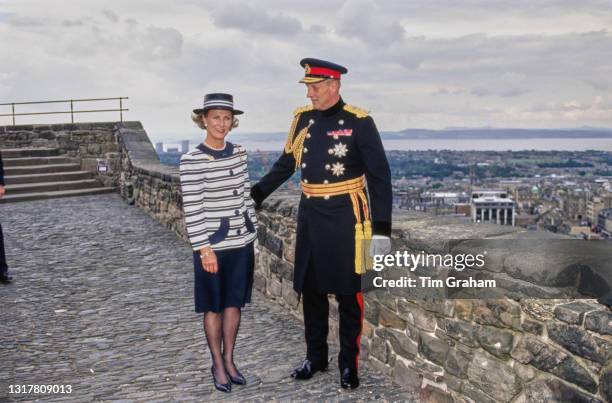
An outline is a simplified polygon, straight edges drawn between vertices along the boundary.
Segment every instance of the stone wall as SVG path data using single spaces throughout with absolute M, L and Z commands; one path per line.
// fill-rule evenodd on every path
M 147 134 L 140 123 L 114 125 L 114 132 L 118 141 L 119 155 L 117 184 L 121 195 L 128 202 L 143 210 L 177 234 L 182 240 L 187 240 L 185 224 L 183 218 L 179 171 L 179 169 L 161 164 L 157 155 Z
M 98 160 L 106 160 L 111 169 L 107 174 L 100 174 L 99 178 L 106 185 L 110 187 L 113 183 L 113 175 L 112 168 L 117 159 L 118 145 L 114 130 L 116 123 L 110 122 L 98 122 L 96 123 L 52 124 L 46 125 L 40 124 L 30 125 L 0 126 L 0 148 L 13 148 L 42 147 L 57 148 L 61 154 L 81 159 L 81 169 L 97 172 Z M 137 122 L 126 122 L 126 124 L 140 124 Z
M 434 397 L 440 401 L 464 401 L 468 399 L 475 402 L 576 401 L 612 401 L 612 312 L 594 300 L 507 299 L 409 300 L 383 289 L 364 293 L 365 315 L 361 355 L 375 367 L 392 377 L 401 385 L 421 388 L 423 398 Z M 292 287 L 297 198 L 281 196 L 268 201 L 260 215 L 259 241 L 261 246 L 257 259 L 255 286 L 301 318 L 301 307 Z M 419 239 L 424 249 L 423 240 L 431 240 L 430 247 L 435 248 L 435 241 L 445 237 L 466 239 L 504 237 L 519 238 L 525 235 L 522 230 L 486 224 L 473 224 L 467 220 L 412 214 L 395 214 L 394 219 L 394 237 L 407 244 L 412 239 Z M 338 342 L 337 305 L 331 297 L 330 342 Z

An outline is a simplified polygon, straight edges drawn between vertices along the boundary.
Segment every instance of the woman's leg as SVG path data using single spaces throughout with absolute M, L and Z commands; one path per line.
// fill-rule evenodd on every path
M 219 383 L 224 384 L 228 382 L 223 361 L 222 350 L 222 331 L 223 323 L 222 314 L 209 311 L 204 314 L 203 323 L 204 330 L 213 361 L 215 378 Z
M 235 343 L 240 324 L 241 314 L 240 308 L 236 307 L 229 307 L 224 309 L 223 318 L 223 360 L 225 368 L 232 377 L 237 377 L 238 373 L 233 361 L 233 355 Z

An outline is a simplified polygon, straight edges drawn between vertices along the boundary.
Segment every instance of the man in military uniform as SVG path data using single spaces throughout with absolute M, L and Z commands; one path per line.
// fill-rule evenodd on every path
M 301 168 L 301 184 L 302 192 L 298 217 L 293 288 L 303 296 L 303 304 L 307 358 L 291 375 L 294 379 L 309 379 L 316 371 L 326 371 L 328 363 L 328 294 L 335 294 L 338 304 L 340 323 L 340 352 L 338 361 L 343 389 L 359 387 L 357 372 L 363 314 L 363 300 L 361 292 L 361 277 L 369 254 L 388 253 L 390 246 L 392 194 L 391 190 L 390 171 L 379 134 L 373 120 L 366 111 L 345 103 L 339 95 L 341 74 L 348 73 L 345 67 L 322 60 L 307 58 L 300 63 L 305 70 L 305 76 L 300 82 L 306 84 L 311 105 L 296 109 L 283 154 L 264 177 L 250 191 L 257 206 L 297 170 Z M 364 250 L 373 238 L 369 251 Z

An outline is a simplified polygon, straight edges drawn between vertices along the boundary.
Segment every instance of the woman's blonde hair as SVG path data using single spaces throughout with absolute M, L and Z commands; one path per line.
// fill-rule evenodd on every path
M 206 131 L 206 126 L 201 117 L 206 115 L 206 112 L 198 113 L 191 112 L 191 118 L 194 123 L 201 129 Z M 230 130 L 238 127 L 239 125 L 239 119 L 234 116 L 233 117 L 232 125 L 230 129 Z

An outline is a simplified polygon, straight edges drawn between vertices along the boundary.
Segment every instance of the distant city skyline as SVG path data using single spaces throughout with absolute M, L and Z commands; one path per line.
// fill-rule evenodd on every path
M 171 137 L 177 143 L 189 133 L 196 137 L 201 133 L 190 120 L 191 109 L 200 106 L 205 92 L 227 91 L 234 94 L 237 107 L 246 111 L 236 132 L 287 132 L 293 108 L 308 103 L 303 85 L 296 83 L 303 73 L 297 62 L 303 57 L 329 58 L 348 67 L 349 73 L 343 79 L 342 93 L 346 101 L 371 110 L 381 131 L 395 131 L 407 128 L 482 127 L 563 128 L 587 126 L 612 127 L 612 59 L 605 57 L 612 45 L 612 10 L 607 2 L 596 0 L 499 1 L 473 0 L 461 2 L 446 0 L 431 2 L 395 0 L 314 0 L 306 3 L 266 0 L 256 2 L 178 0 L 171 5 L 160 1 L 66 1 L 53 7 L 40 0 L 0 0 L 0 32 L 4 45 L 0 50 L 0 103 L 54 99 L 129 96 L 124 119 L 141 121 L 154 143 Z M 76 116 L 79 121 L 114 120 L 117 114 Z M 26 123 L 66 121 L 66 117 L 21 118 Z

